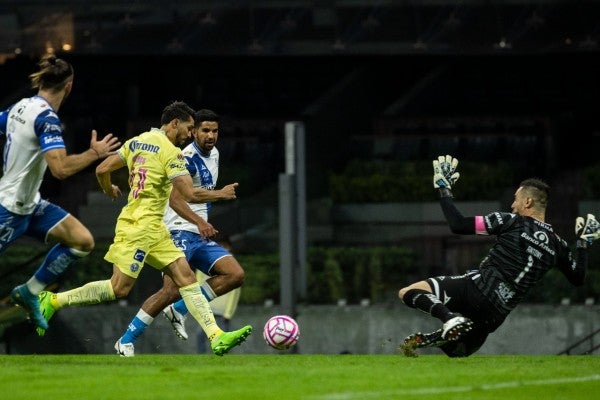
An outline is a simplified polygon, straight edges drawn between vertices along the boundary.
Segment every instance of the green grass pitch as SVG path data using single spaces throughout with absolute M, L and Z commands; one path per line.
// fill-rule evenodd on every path
M 284 353 L 280 355 L 241 355 L 231 354 L 221 357 L 210 355 L 140 355 L 133 358 L 122 358 L 115 355 L 0 355 L 0 391 L 3 399 L 50 399 L 54 400 L 91 399 L 147 400 L 152 399 L 212 399 L 216 400 L 239 399 L 317 400 L 410 399 L 508 399 L 547 400 L 551 399 L 586 400 L 600 396 L 600 358 L 596 356 L 498 356 L 476 355 L 463 359 L 451 359 L 441 355 L 426 355 L 415 358 L 407 358 L 400 355 L 300 355 Z

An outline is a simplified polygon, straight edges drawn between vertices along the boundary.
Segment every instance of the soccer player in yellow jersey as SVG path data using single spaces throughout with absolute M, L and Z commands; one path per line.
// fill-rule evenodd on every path
M 113 264 L 113 274 L 110 280 L 96 281 L 68 291 L 59 293 L 41 292 L 40 297 L 40 309 L 47 321 L 56 311 L 65 306 L 95 304 L 127 296 L 145 263 L 167 274 L 176 284 L 191 314 L 199 323 L 210 341 L 213 352 L 221 356 L 245 340 L 252 330 L 251 325 L 232 332 L 223 332 L 218 326 L 207 301 L 201 291 L 200 286 L 182 251 L 176 247 L 164 222 L 163 218 L 172 188 L 177 191 L 188 202 L 206 202 L 209 190 L 194 188 L 181 151 L 177 146 L 183 145 L 190 136 L 194 125 L 194 111 L 183 102 L 174 102 L 163 110 L 160 129 L 154 128 L 127 141 L 114 155 L 109 157 L 97 167 L 96 174 L 101 187 L 105 194 L 114 199 L 121 194 L 120 189 L 111 183 L 111 172 L 126 166 L 129 171 L 129 181 L 130 191 L 127 204 L 118 217 L 114 241 L 104 258 Z M 119 341 L 114 346 L 121 356 L 133 356 L 135 351 Z M 45 331 L 38 328 L 38 334 L 43 335 Z

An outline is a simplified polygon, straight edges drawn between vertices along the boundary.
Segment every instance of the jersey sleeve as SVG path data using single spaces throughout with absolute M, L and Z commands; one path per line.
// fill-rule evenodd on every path
M 187 169 L 189 173 L 192 177 L 196 175 L 197 171 L 196 166 L 193 160 L 193 157 L 191 156 L 185 156 L 186 166 Z
M 516 215 L 512 213 L 502 212 L 494 212 L 481 217 L 476 217 L 475 222 L 476 230 L 477 234 L 486 235 L 484 234 L 492 235 L 496 235 L 502 232 L 502 231 L 512 219 L 516 217 Z
M 45 110 L 36 117 L 34 124 L 34 131 L 40 143 L 41 151 L 44 152 L 55 149 L 65 148 L 65 146 L 62 135 L 62 128 L 60 120 L 54 111 L 50 110 Z
M 186 175 L 190 174 L 186 166 L 186 162 L 185 158 L 182 153 L 177 147 L 167 152 L 165 159 L 165 168 L 166 174 L 169 180 L 171 180 L 179 176 Z
M 587 248 L 578 246 L 575 253 L 570 249 L 565 241 L 559 238 L 559 245 L 557 259 L 557 267 L 565 276 L 572 285 L 576 286 L 580 286 L 584 284 L 588 266 L 588 255 Z
M 130 144 L 133 139 L 128 139 L 117 151 L 117 153 L 126 164 L 130 153 Z
M 439 198 L 442 210 L 452 232 L 458 234 L 471 235 L 477 232 L 474 229 L 474 217 L 464 217 L 454 204 L 452 197 L 446 196 Z
M 1 112 L 0 113 L 0 137 L 6 135 L 8 119 L 8 115 L 10 110 L 10 108 L 6 110 Z

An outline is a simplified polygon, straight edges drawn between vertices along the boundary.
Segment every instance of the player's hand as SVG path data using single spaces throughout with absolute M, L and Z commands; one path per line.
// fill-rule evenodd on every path
M 236 199 L 236 189 L 239 184 L 237 182 L 235 183 L 229 184 L 225 186 L 220 190 L 221 194 L 221 199 L 226 200 L 231 200 Z
M 444 156 L 439 156 L 437 160 L 433 160 L 433 188 L 446 188 L 451 189 L 455 182 L 459 179 L 460 175 L 456 170 L 458 164 L 458 160 L 450 155 Z
M 214 228 L 211 224 L 203 219 L 197 223 L 197 228 L 198 226 L 199 233 L 203 239 L 208 239 L 215 236 L 220 232 Z
M 596 220 L 594 215 L 588 213 L 585 221 L 583 217 L 576 217 L 575 232 L 577 237 L 585 240 L 589 243 L 591 243 L 599 238 L 600 238 L 600 223 Z
M 97 131 L 92 129 L 92 136 L 90 144 L 90 148 L 96 152 L 99 159 L 105 158 L 110 155 L 114 153 L 121 145 L 121 143 L 116 136 L 115 138 L 112 133 L 107 134 L 102 140 L 98 141 L 97 138 Z
M 104 191 L 104 193 L 108 195 L 113 201 L 117 198 L 121 196 L 122 193 L 121 192 L 120 188 L 116 185 L 112 184 L 111 187 L 112 188 L 108 191 Z

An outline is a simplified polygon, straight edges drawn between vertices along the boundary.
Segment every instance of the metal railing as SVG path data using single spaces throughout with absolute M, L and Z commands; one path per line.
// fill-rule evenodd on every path
M 594 340 L 596 336 L 600 335 L 600 328 L 599 328 L 579 340 L 568 347 L 562 351 L 557 354 L 560 355 L 573 355 L 575 350 L 585 343 L 585 342 L 589 341 L 589 348 L 582 352 L 577 354 L 584 355 L 594 354 L 593 353 L 600 348 L 600 339 L 595 344 Z

